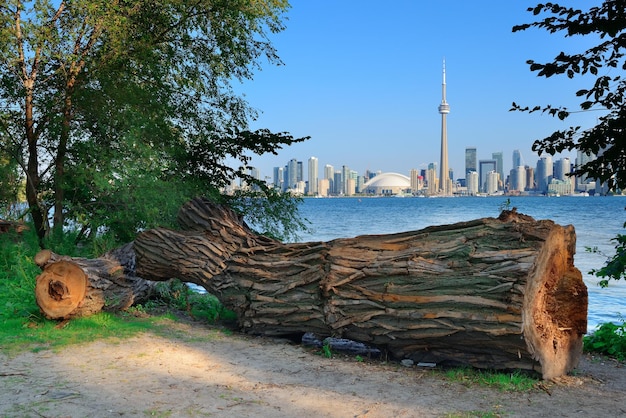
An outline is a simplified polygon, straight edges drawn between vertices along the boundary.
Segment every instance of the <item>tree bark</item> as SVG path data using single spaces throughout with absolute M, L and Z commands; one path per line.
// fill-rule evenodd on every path
M 48 250 L 42 250 L 35 256 L 35 261 L 43 270 L 36 280 L 35 294 L 37 303 L 44 315 L 51 319 L 66 319 L 74 317 L 87 316 L 102 311 L 113 311 L 124 310 L 134 304 L 141 303 L 149 298 L 156 284 L 135 276 L 135 258 L 132 244 L 128 244 L 96 259 L 75 258 L 57 255 Z
M 272 336 L 284 336 L 311 332 L 321 337 L 330 336 L 362 342 L 390 352 L 395 358 L 446 365 L 465 364 L 480 368 L 537 370 L 547 379 L 565 374 L 576 366 L 582 352 L 582 339 L 587 327 L 587 290 L 580 273 L 574 266 L 575 234 L 573 226 L 560 226 L 549 220 L 538 221 L 514 211 L 504 211 L 498 219 L 488 218 L 395 234 L 362 236 L 325 242 L 286 244 L 253 233 L 233 211 L 196 198 L 181 209 L 179 221 L 185 232 L 156 228 L 140 234 L 135 242 L 138 275 L 149 280 L 167 280 L 174 277 L 199 285 L 218 297 L 226 307 L 237 312 L 240 329 L 248 333 Z

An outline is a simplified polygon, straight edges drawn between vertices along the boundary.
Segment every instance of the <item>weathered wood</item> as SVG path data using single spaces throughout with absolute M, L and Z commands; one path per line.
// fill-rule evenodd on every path
M 147 300 L 153 290 L 155 283 L 135 276 L 135 258 L 132 244 L 127 244 L 96 259 L 75 258 L 58 255 L 48 250 L 42 250 L 33 259 L 43 270 L 36 280 L 35 294 L 37 303 L 44 315 L 51 319 L 63 319 L 89 315 L 102 311 L 114 311 L 126 309 L 132 305 Z
M 26 226 L 23 222 L 19 222 L 9 221 L 2 219 L 0 219 L 0 233 L 6 233 L 10 231 L 14 231 L 18 233 L 22 233 L 24 230 L 28 230 L 28 226 Z
M 245 332 L 273 336 L 313 333 L 321 337 L 331 336 L 359 341 L 386 350 L 399 359 L 442 364 L 468 364 L 476 367 L 502 369 L 516 368 L 539 370 L 545 379 L 565 374 L 577 365 L 582 351 L 582 339 L 587 327 L 587 290 L 580 273 L 574 266 L 575 232 L 572 226 L 560 226 L 549 220 L 538 221 L 514 211 L 505 211 L 498 219 L 488 218 L 396 234 L 362 236 L 325 242 L 286 244 L 254 234 L 234 212 L 196 198 L 181 209 L 179 221 L 188 231 L 157 229 L 142 232 L 135 242 L 138 275 L 151 280 L 166 280 L 173 277 L 200 285 L 237 313 L 240 328 Z

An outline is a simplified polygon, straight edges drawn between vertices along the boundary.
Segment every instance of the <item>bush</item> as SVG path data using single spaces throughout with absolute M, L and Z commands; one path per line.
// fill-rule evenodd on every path
M 592 352 L 610 356 L 622 361 L 626 361 L 626 323 L 616 324 L 609 322 L 600 325 L 591 335 L 585 336 L 583 340 L 585 352 Z

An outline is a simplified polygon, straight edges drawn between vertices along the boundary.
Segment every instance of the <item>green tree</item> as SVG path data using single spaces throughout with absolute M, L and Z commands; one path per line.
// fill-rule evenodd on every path
M 533 152 L 553 154 L 564 151 L 578 150 L 597 157 L 588 163 L 575 167 L 574 175 L 585 174 L 602 182 L 607 182 L 610 188 L 626 188 L 626 140 L 624 136 L 626 125 L 626 81 L 623 77 L 623 72 L 626 67 L 624 52 L 626 45 L 626 0 L 605 0 L 598 6 L 592 6 L 587 11 L 552 3 L 540 4 L 527 10 L 539 18 L 532 23 L 513 26 L 513 33 L 537 27 L 552 33 L 564 33 L 566 37 L 583 36 L 596 36 L 600 43 L 582 52 L 570 55 L 561 51 L 551 62 L 541 63 L 528 60 L 530 70 L 545 78 L 564 74 L 570 78 L 587 74 L 593 76 L 593 83 L 588 88 L 577 91 L 576 96 L 581 97 L 580 109 L 574 111 L 604 110 L 596 125 L 587 129 L 576 126 L 554 132 L 550 136 L 534 141 Z M 567 119 L 573 111 L 567 108 L 552 105 L 525 107 L 513 103 L 512 110 L 547 113 L 562 120 Z
M 588 88 L 577 91 L 575 95 L 581 98 L 580 111 L 603 110 L 595 126 L 584 130 L 577 126 L 554 132 L 549 137 L 534 141 L 533 150 L 541 154 L 545 152 L 553 155 L 558 152 L 576 150 L 597 157 L 591 161 L 575 167 L 573 175 L 586 175 L 608 184 L 611 189 L 626 189 L 626 80 L 623 76 L 626 65 L 626 0 L 605 0 L 598 6 L 592 6 L 587 11 L 552 3 L 540 4 L 527 10 L 540 19 L 535 22 L 512 27 L 514 32 L 535 28 L 543 29 L 552 34 L 560 32 L 569 37 L 578 36 L 594 36 L 598 38 L 598 44 L 580 53 L 574 54 L 559 53 L 551 62 L 539 63 L 532 60 L 527 61 L 531 71 L 536 71 L 538 76 L 547 77 L 564 74 L 570 78 L 589 74 L 594 82 Z M 601 269 L 591 271 L 603 279 L 599 284 L 606 286 L 611 278 L 615 280 L 626 277 L 626 235 L 619 235 L 615 238 L 616 252 Z M 523 107 L 513 103 L 512 110 L 547 113 L 562 120 L 568 119 L 572 111 L 568 108 L 550 105 L 529 107 Z
M 281 63 L 269 39 L 270 34 L 283 30 L 282 15 L 289 7 L 287 0 L 163 0 L 159 1 L 89 0 L 11 0 L 0 5 L 0 99 L 7 115 L 2 124 L 2 143 L 20 151 L 17 159 L 26 177 L 26 196 L 39 238 L 49 233 L 47 214 L 52 208 L 54 226 L 61 228 L 67 216 L 92 228 L 118 225 L 118 231 L 131 231 L 142 226 L 138 212 L 163 211 L 164 203 L 177 203 L 196 192 L 214 193 L 236 176 L 245 178 L 251 155 L 270 152 L 306 138 L 295 139 L 286 133 L 274 134 L 264 131 L 248 132 L 246 123 L 256 115 L 242 98 L 233 93 L 231 81 L 251 78 L 264 59 L 275 65 Z M 232 168 L 224 163 L 227 157 L 233 157 L 240 165 Z
M 18 167 L 14 159 L 5 153 L 0 148 L 0 215 L 10 212 L 9 207 L 18 201 L 20 182 Z

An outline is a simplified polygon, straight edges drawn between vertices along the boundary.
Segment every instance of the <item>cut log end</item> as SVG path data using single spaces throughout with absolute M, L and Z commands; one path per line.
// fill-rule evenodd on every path
M 587 330 L 588 293 L 580 272 L 573 264 L 573 257 L 575 245 L 575 234 L 572 226 L 555 228 L 546 241 L 546 246 L 551 250 L 541 253 L 536 263 L 534 272 L 537 276 L 529 282 L 528 296 L 524 308 L 525 323 L 524 335 L 531 353 L 541 363 L 541 371 L 544 379 L 550 379 L 566 374 L 578 365 L 582 352 L 582 339 Z
M 43 271 L 37 278 L 35 291 L 36 299 L 38 305 L 45 316 L 51 319 L 61 319 L 71 317 L 75 311 L 82 303 L 87 291 L 87 277 L 82 269 L 78 266 L 70 261 L 63 260 L 52 264 L 48 264 Z
M 34 260 L 35 264 L 41 268 L 43 268 L 51 259 L 53 254 L 50 250 L 46 249 L 45 249 L 40 251 L 35 255 Z

